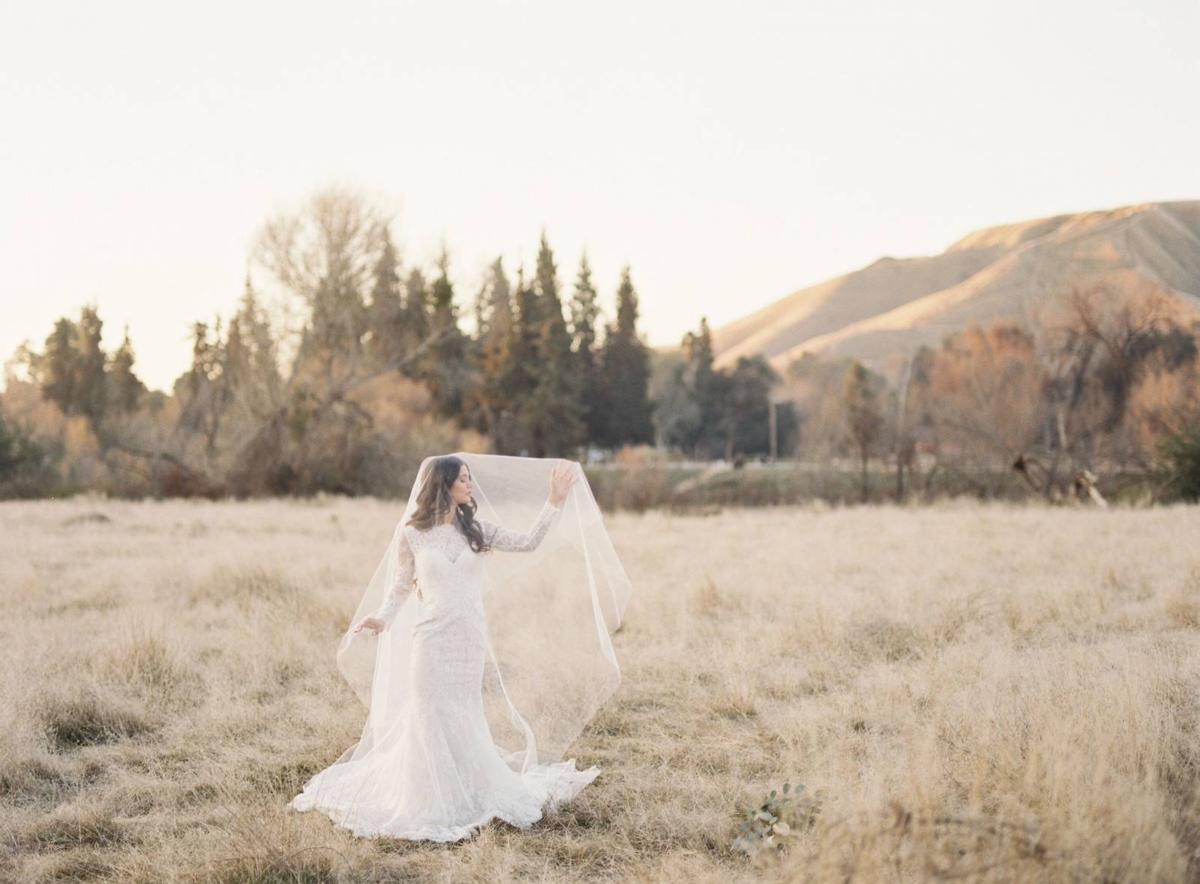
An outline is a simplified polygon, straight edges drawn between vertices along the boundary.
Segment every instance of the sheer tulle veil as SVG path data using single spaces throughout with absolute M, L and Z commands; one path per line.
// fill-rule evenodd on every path
M 484 708 L 494 741 L 514 770 L 559 761 L 583 727 L 620 683 L 620 673 L 610 637 L 621 625 L 631 590 L 630 583 L 610 541 L 603 519 L 581 468 L 559 516 L 538 547 L 530 552 L 485 551 L 483 592 L 488 642 L 483 687 Z M 410 671 L 411 632 L 418 603 L 416 592 L 410 593 L 390 626 L 376 637 L 369 630 L 353 633 L 354 625 L 377 610 L 395 577 L 400 530 L 413 514 L 422 485 L 432 479 L 433 456 L 422 461 L 406 509 L 337 649 L 337 666 L 369 711 L 361 740 L 345 752 L 338 762 L 360 758 L 399 721 L 411 700 Z M 547 499 L 554 460 L 456 452 L 471 472 L 477 518 L 522 531 L 532 524 Z

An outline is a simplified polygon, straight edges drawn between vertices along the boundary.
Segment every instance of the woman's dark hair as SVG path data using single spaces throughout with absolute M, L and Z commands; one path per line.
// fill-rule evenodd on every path
M 475 517 L 478 506 L 473 498 L 466 504 L 456 506 L 451 495 L 451 489 L 465 463 L 462 459 L 454 456 L 437 457 L 430 468 L 428 477 L 418 493 L 415 512 L 408 522 L 419 530 L 427 530 L 443 522 L 444 514 L 455 509 L 455 522 L 466 537 L 469 545 L 474 552 L 486 552 L 491 548 L 484 538 L 482 529 Z

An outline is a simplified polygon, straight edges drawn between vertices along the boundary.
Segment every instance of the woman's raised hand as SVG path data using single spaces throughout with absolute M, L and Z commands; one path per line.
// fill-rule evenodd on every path
M 557 506 L 564 500 L 569 489 L 579 478 L 580 467 L 578 463 L 560 459 L 553 469 L 550 478 L 550 491 L 549 500 L 552 505 Z
M 377 635 L 385 629 L 386 625 L 383 620 L 373 617 L 366 617 L 353 629 L 354 633 L 358 633 L 365 629 L 371 630 L 372 634 Z

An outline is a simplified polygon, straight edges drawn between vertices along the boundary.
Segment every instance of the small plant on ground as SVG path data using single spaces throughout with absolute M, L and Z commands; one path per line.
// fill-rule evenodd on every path
M 776 855 L 783 852 L 791 841 L 814 825 L 821 808 L 821 795 L 807 793 L 801 783 L 793 789 L 790 783 L 785 783 L 781 792 L 773 789 L 759 805 L 742 808 L 735 812 L 734 819 L 739 822 L 739 834 L 731 846 L 733 850 L 753 859 Z

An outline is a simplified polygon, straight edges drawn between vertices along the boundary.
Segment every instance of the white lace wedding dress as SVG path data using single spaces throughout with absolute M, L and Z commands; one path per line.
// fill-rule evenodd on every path
M 356 835 L 446 842 L 464 839 L 495 818 L 523 829 L 540 820 L 544 809 L 572 798 L 598 775 L 599 769 L 576 770 L 574 759 L 554 764 L 530 765 L 522 772 L 509 766 L 494 743 L 485 717 L 482 696 L 486 643 L 482 582 L 484 554 L 474 553 L 459 527 L 448 523 L 424 531 L 404 526 L 396 578 L 376 616 L 390 625 L 416 579 L 418 604 L 411 655 L 411 702 L 363 757 L 335 764 L 314 776 L 288 806 L 296 811 L 319 810 Z M 480 520 L 486 541 L 497 551 L 531 551 L 537 547 L 562 510 L 547 502 L 530 530 L 523 533 Z

